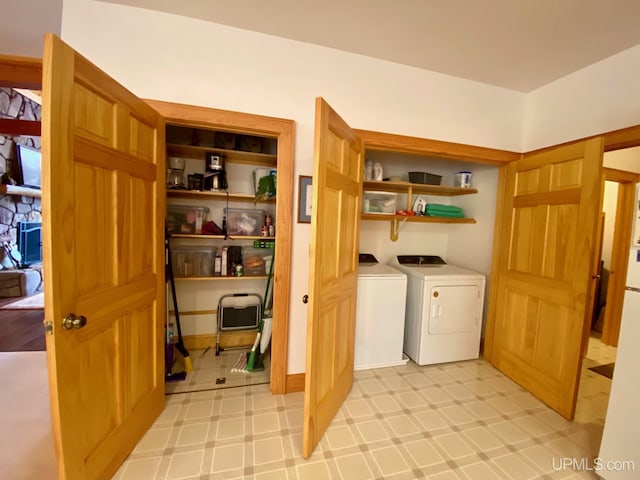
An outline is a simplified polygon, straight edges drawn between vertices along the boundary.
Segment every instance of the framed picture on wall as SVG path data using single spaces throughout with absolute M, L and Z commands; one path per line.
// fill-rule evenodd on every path
M 298 201 L 298 223 L 311 223 L 312 199 L 312 177 L 300 175 L 299 178 Z

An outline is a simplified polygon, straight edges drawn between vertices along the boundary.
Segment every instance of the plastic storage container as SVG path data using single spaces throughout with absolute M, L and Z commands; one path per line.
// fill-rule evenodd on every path
M 265 219 L 265 210 L 249 209 L 224 208 L 224 214 L 227 219 L 227 234 L 233 236 L 260 236 L 262 227 Z
M 412 183 L 424 184 L 433 185 L 440 185 L 441 183 L 442 176 L 433 174 L 426 172 L 409 172 L 409 181 Z
M 266 248 L 243 247 L 242 255 L 244 274 L 246 276 L 254 276 L 267 275 L 269 272 L 270 263 L 273 257 L 273 250 Z
M 363 197 L 363 213 L 374 214 L 382 214 L 393 215 L 396 213 L 397 199 L 398 194 L 390 192 L 371 192 L 365 191 Z
M 206 221 L 209 210 L 207 207 L 198 206 L 176 205 L 167 205 L 167 211 L 166 222 L 169 233 L 184 234 L 201 234 L 202 230 L 202 225 Z
M 206 277 L 213 276 L 214 268 L 214 263 L 216 248 L 210 248 L 183 246 L 178 246 L 171 249 L 174 277 Z

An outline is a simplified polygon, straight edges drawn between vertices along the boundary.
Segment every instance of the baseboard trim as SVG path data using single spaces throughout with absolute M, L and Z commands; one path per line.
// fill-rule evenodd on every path
M 305 388 L 305 373 L 300 373 L 298 374 L 292 374 L 286 376 L 286 393 L 303 392 Z
M 220 337 L 220 344 L 222 348 L 251 347 L 256 339 L 257 331 L 233 331 L 229 332 L 223 332 Z M 183 336 L 183 341 L 184 345 L 187 350 L 202 350 L 208 347 L 215 348 L 216 342 L 217 334 L 212 334 L 188 335 Z

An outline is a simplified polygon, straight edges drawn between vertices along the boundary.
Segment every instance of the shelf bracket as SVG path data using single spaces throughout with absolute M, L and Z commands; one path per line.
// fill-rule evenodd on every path
M 394 217 L 390 222 L 390 240 L 394 242 L 398 240 L 399 236 L 399 233 L 400 229 L 408 219 L 407 217 L 402 218 L 402 220 L 400 220 L 396 217 Z

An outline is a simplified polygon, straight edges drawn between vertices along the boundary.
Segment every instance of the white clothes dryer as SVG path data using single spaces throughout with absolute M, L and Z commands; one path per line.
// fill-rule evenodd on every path
M 404 339 L 404 351 L 417 365 L 426 365 L 479 358 L 479 350 L 484 300 L 485 278 L 483 274 L 452 265 L 448 265 L 440 257 L 427 255 L 399 255 L 392 260 L 391 265 L 408 275 Z
M 388 265 L 378 263 L 374 256 L 370 254 L 361 254 L 358 269 L 354 363 L 354 369 L 358 370 L 403 365 L 408 362 L 408 357 L 403 356 L 403 345 L 405 310 L 407 283 L 407 275 Z

